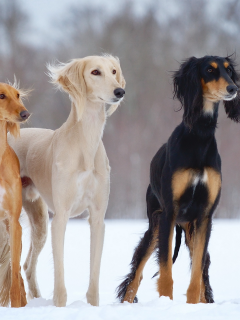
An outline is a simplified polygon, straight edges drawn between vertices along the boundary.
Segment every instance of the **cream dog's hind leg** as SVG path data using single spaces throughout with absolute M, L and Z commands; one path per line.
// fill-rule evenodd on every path
M 35 297 L 39 297 L 41 296 L 36 277 L 36 267 L 39 255 L 46 241 L 47 237 L 48 219 L 49 221 L 48 214 L 48 209 L 46 204 L 41 197 L 40 197 L 34 201 L 28 200 L 26 198 L 23 189 L 23 206 L 28 216 L 31 228 L 31 240 L 30 247 L 27 258 L 23 266 L 25 271 L 28 284 L 28 298 L 31 299 Z

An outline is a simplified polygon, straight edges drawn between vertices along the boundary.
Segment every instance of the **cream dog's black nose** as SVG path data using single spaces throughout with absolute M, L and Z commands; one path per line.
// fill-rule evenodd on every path
M 20 115 L 23 120 L 27 120 L 29 118 L 30 114 L 28 111 L 22 111 L 21 110 Z
M 125 93 L 125 90 L 121 88 L 116 88 L 114 91 L 115 96 L 119 99 L 123 97 Z

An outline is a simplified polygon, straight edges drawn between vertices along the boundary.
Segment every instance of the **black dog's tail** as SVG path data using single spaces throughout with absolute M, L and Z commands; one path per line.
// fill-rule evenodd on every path
M 176 224 L 175 231 L 176 229 L 175 245 L 174 254 L 172 260 L 173 260 L 173 264 L 174 264 L 178 256 L 179 251 L 181 244 L 182 230 L 183 230 L 181 226 L 177 225 Z
M 181 245 L 182 231 L 183 230 L 181 226 L 177 225 L 176 226 L 175 228 L 176 232 L 175 243 L 175 247 L 173 257 L 172 259 L 173 263 L 174 264 L 178 256 L 179 250 Z M 152 278 L 156 277 L 159 273 L 159 271 L 155 273 Z

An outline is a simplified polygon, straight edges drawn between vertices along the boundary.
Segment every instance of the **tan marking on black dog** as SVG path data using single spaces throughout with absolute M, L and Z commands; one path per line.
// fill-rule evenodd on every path
M 205 244 L 206 239 L 207 221 L 206 219 L 205 221 L 203 221 L 199 229 L 197 230 L 195 229 L 192 236 L 193 237 L 192 256 L 192 264 L 191 279 L 190 284 L 187 291 L 187 303 L 191 303 L 195 304 L 200 302 L 200 297 L 202 281 L 202 261 Z
M 189 223 L 182 223 L 181 225 L 185 232 L 185 240 L 187 247 L 188 245 L 191 261 L 193 257 L 194 242 L 195 236 L 195 226 L 194 229 L 193 235 L 190 235 L 189 229 L 190 225 Z M 206 302 L 205 293 L 205 285 L 202 276 L 200 286 L 200 298 L 199 302 L 204 303 L 208 303 Z
M 229 62 L 225 62 L 223 63 L 225 68 L 227 68 L 229 66 Z
M 211 62 L 211 64 L 210 62 L 211 66 L 215 68 L 216 70 L 218 68 L 218 64 L 215 62 Z
M 221 100 L 228 94 L 227 89 L 226 89 L 229 84 L 225 79 L 221 77 L 217 81 L 215 80 L 211 80 L 213 81 L 205 82 L 202 78 L 201 81 L 203 92 L 203 98 L 204 98 L 212 102 L 216 102 Z
M 205 168 L 205 169 L 207 172 L 207 181 L 209 196 L 209 204 L 213 205 L 216 199 L 221 187 L 221 176 L 218 172 L 211 168 Z
M 159 296 L 166 296 L 173 300 L 173 288 L 172 269 L 172 242 L 173 236 L 174 224 L 172 224 L 169 236 L 168 251 L 168 259 L 166 263 L 160 263 L 160 271 L 159 269 L 160 276 L 157 283 L 157 290 L 159 294 Z
M 176 171 L 173 175 L 172 180 L 172 184 L 173 200 L 176 201 L 180 199 L 186 189 L 191 183 L 193 179 L 193 177 L 194 171 L 191 169 L 183 169 Z
M 204 99 L 203 104 L 203 108 L 204 112 L 209 113 L 213 114 L 211 113 L 213 113 L 214 104 L 215 103 L 206 99 Z

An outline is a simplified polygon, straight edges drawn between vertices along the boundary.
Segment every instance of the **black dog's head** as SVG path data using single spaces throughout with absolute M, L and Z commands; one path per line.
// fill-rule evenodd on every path
M 240 75 L 236 72 L 234 63 L 230 57 L 225 58 L 214 56 L 206 56 L 200 59 L 192 57 L 182 63 L 179 70 L 175 72 L 173 77 L 174 87 L 174 98 L 177 97 L 181 103 L 184 109 L 184 114 L 183 116 L 185 124 L 190 128 L 198 118 L 202 112 L 202 111 L 209 112 L 209 110 L 205 109 L 207 105 L 215 103 L 223 99 L 226 112 L 229 118 L 237 122 L 240 122 L 240 98 L 238 94 L 238 87 L 237 83 L 240 77 Z

